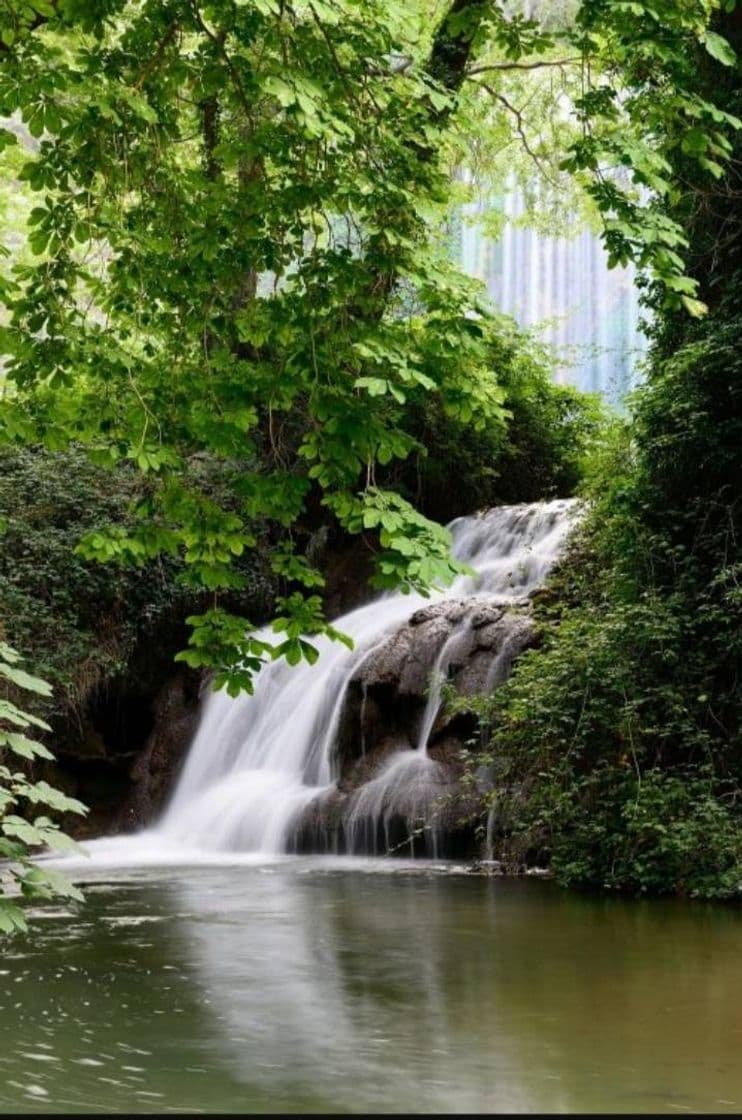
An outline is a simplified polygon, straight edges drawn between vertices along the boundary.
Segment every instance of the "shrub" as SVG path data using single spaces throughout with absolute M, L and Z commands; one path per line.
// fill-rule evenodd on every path
M 590 515 L 538 608 L 543 644 L 520 659 L 507 686 L 478 705 L 496 788 L 492 801 L 501 845 L 529 857 L 549 858 L 562 883 L 640 892 L 678 892 L 710 897 L 738 897 L 742 876 L 742 511 L 739 452 L 742 418 L 742 322 L 710 319 L 686 347 L 656 364 L 650 383 L 636 395 L 634 420 L 615 426 L 609 443 L 595 460 Z

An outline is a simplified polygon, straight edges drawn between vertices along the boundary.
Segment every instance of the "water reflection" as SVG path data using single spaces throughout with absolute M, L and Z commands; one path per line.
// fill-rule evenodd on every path
M 318 1094 L 323 1105 L 340 1111 L 431 1110 L 526 1110 L 531 1104 L 529 1089 L 511 1077 L 496 1088 L 491 1071 L 499 1062 L 490 1045 L 500 1032 L 498 1006 L 482 1000 L 481 978 L 487 970 L 488 947 L 482 936 L 467 937 L 467 924 L 450 920 L 451 882 L 396 875 L 392 884 L 375 876 L 308 874 L 291 877 L 276 872 L 263 877 L 256 907 L 255 893 L 236 882 L 227 894 L 217 891 L 221 915 L 219 926 L 197 917 L 181 925 L 189 959 L 197 968 L 199 984 L 220 1014 L 221 1039 L 216 1053 L 228 1061 L 232 1073 L 268 1093 L 290 1091 L 297 1099 Z M 204 901 L 198 884 L 178 883 L 179 906 L 195 913 Z
M 281 860 L 269 865 L 139 871 L 89 887 L 87 907 L 71 917 L 48 909 L 37 940 L 3 957 L 0 973 L 0 1111 L 332 1111 L 336 1112 L 739 1111 L 742 1107 L 742 1019 L 738 1012 L 742 975 L 740 916 L 717 907 L 609 902 L 569 897 L 542 884 L 506 883 L 402 868 L 394 874 L 375 874 L 361 861 L 340 870 L 321 860 Z
M 447 1111 L 722 1110 L 742 1105 L 742 1081 L 737 1058 L 742 1031 L 730 993 L 731 976 L 741 979 L 739 918 L 719 909 L 573 899 L 547 888 L 435 876 L 323 873 L 308 866 L 305 875 L 278 871 L 263 875 L 258 894 L 237 881 L 215 890 L 223 913 L 216 936 L 212 922 L 198 919 L 181 928 L 201 985 L 222 1014 L 224 1053 L 234 1075 L 267 1092 L 313 1093 L 339 1110 Z M 176 886 L 183 909 L 197 911 L 204 898 L 198 883 L 183 881 Z

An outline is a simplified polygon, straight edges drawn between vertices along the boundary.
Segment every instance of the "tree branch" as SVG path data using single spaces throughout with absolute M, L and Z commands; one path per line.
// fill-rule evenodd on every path
M 556 60 L 541 60 L 528 63 L 520 62 L 503 62 L 484 65 L 468 69 L 465 76 L 470 77 L 483 73 L 495 71 L 528 71 L 550 67 L 561 67 L 582 62 L 581 56 L 574 56 Z
M 515 106 L 502 94 L 491 87 L 488 83 L 481 81 L 477 84 L 503 105 L 515 119 L 516 131 L 525 151 L 533 161 L 542 177 L 554 188 L 558 186 L 544 167 L 541 160 L 531 147 L 523 126 L 522 112 Z
M 475 38 L 483 20 L 486 8 L 482 0 L 454 0 L 449 10 L 437 29 L 428 63 L 425 69 L 429 76 L 450 92 L 455 93 L 459 90 L 465 77 Z
M 432 123 L 442 127 L 455 109 L 455 97 L 464 81 L 476 38 L 486 13 L 486 4 L 481 0 L 452 0 L 451 6 L 436 29 L 429 58 L 423 70 L 434 82 L 454 96 L 447 105 L 438 108 L 428 100 L 427 113 Z M 380 319 L 397 283 L 400 262 L 389 263 L 386 270 L 373 270 L 366 295 L 374 303 L 376 316 Z M 415 139 L 407 141 L 407 146 L 422 164 L 432 162 L 436 149 L 428 142 L 421 142 Z M 356 310 L 356 314 L 369 314 L 368 307 L 362 312 Z

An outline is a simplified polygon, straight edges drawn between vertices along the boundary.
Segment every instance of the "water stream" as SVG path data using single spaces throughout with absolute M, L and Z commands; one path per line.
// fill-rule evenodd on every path
M 308 805 L 334 788 L 338 775 L 334 747 L 346 690 L 353 674 L 384 637 L 406 622 L 415 610 L 433 601 L 464 599 L 473 607 L 484 599 L 513 605 L 541 583 L 559 554 L 579 507 L 572 499 L 499 508 L 482 515 L 457 519 L 451 524 L 455 556 L 473 569 L 474 574 L 460 576 L 449 588 L 426 599 L 418 595 L 389 594 L 338 619 L 334 625 L 354 639 L 354 649 L 320 638 L 318 664 L 292 667 L 283 662 L 270 663 L 258 674 L 255 695 L 232 699 L 223 693 L 210 693 L 205 700 L 201 721 L 170 804 L 149 841 L 169 847 L 185 846 L 201 850 L 275 853 L 287 850 L 294 829 Z M 465 618 L 441 649 L 430 684 L 430 694 L 416 750 L 399 751 L 357 797 L 349 812 L 350 845 L 363 817 L 378 818 L 389 811 L 389 791 L 399 789 L 401 796 L 435 781 L 436 764 L 427 757 L 428 738 L 440 705 L 441 689 L 448 664 L 468 626 Z

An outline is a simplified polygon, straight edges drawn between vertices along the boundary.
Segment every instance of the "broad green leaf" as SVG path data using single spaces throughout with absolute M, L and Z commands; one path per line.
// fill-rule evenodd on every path
M 5 720 L 14 724 L 24 728 L 32 725 L 44 730 L 51 731 L 50 727 L 46 722 L 30 713 L 21 711 L 16 705 L 9 701 L 0 699 L 0 720 Z
M 45 696 L 50 696 L 52 693 L 51 685 L 47 682 L 24 671 L 15 666 L 6 664 L 0 661 L 0 674 L 20 688 Z
M 703 41 L 709 54 L 724 65 L 730 67 L 736 65 L 737 57 L 734 50 L 729 42 L 721 35 L 713 31 L 708 31 L 704 34 Z
M 7 899 L 0 896 L 0 933 L 10 934 L 16 932 L 27 932 L 27 923 L 22 911 L 19 907 Z
M 54 755 L 44 745 L 36 740 L 31 739 L 19 733 L 0 730 L 0 750 L 4 746 L 8 747 L 16 754 L 30 760 L 36 757 L 48 760 L 54 760 Z

